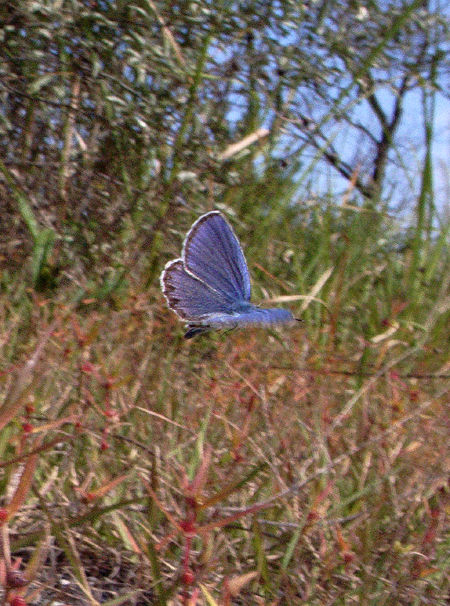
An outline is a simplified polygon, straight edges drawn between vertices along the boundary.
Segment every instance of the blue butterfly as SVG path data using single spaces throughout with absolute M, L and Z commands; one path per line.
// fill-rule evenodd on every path
M 246 261 L 240 244 L 232 228 L 219 211 L 212 211 L 202 216 L 193 224 L 184 241 L 181 257 L 167 263 L 160 277 L 161 287 L 169 307 L 182 319 L 188 322 L 185 338 L 189 339 L 200 333 L 213 329 L 230 328 L 251 324 L 269 324 L 289 322 L 295 319 L 289 310 L 279 308 L 265 309 L 250 304 L 251 290 L 250 277 Z

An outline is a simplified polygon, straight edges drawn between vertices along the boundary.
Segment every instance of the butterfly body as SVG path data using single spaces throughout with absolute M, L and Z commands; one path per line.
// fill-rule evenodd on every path
M 213 211 L 200 217 L 193 225 L 187 235 L 184 243 L 181 257 L 167 263 L 161 275 L 161 287 L 170 308 L 176 312 L 180 318 L 188 322 L 188 330 L 185 336 L 189 338 L 211 329 L 227 328 L 251 324 L 270 324 L 290 321 L 294 319 L 290 311 L 283 309 L 262 309 L 250 303 L 251 289 L 250 278 L 244 255 L 238 240 L 231 227 L 219 211 Z

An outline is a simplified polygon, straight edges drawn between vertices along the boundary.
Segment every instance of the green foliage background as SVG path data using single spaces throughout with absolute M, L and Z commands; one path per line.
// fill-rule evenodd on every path
M 449 226 L 444 210 L 436 208 L 433 186 L 433 150 L 436 95 L 448 91 L 448 20 L 441 6 L 419 2 L 218 2 L 37 1 L 0 4 L 0 336 L 1 340 L 0 479 L 2 547 L 0 576 L 4 603 L 51 603 L 56 596 L 71 604 L 254 604 L 448 604 L 449 454 L 448 450 Z M 229 218 L 244 245 L 252 276 L 254 301 L 283 298 L 304 324 L 275 332 L 255 329 L 206 336 L 185 343 L 178 320 L 165 306 L 157 280 L 166 261 L 178 255 L 184 235 L 195 218 L 216 207 Z M 424 159 L 408 171 L 400 129 L 409 92 L 420 92 L 423 111 L 417 119 Z M 358 142 L 352 158 L 341 140 L 346 136 Z M 70 579 L 69 590 L 59 586 L 62 575 Z M 323 172 L 333 176 L 324 192 Z M 407 214 L 396 212 L 408 197 Z M 392 107 L 383 103 L 389 90 Z

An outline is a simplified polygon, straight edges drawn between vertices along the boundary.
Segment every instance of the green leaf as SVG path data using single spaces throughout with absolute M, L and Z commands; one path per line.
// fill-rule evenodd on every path
M 48 84 L 56 77 L 54 73 L 50 73 L 52 74 L 47 74 L 39 78 L 30 84 L 28 88 L 28 93 L 32 95 L 38 92 Z

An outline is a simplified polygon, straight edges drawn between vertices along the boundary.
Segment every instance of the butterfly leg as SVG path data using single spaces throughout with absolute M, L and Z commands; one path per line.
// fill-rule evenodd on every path
M 210 331 L 211 329 L 212 328 L 207 325 L 201 325 L 189 324 L 187 327 L 188 329 L 184 336 L 185 339 L 190 339 L 200 334 Z

